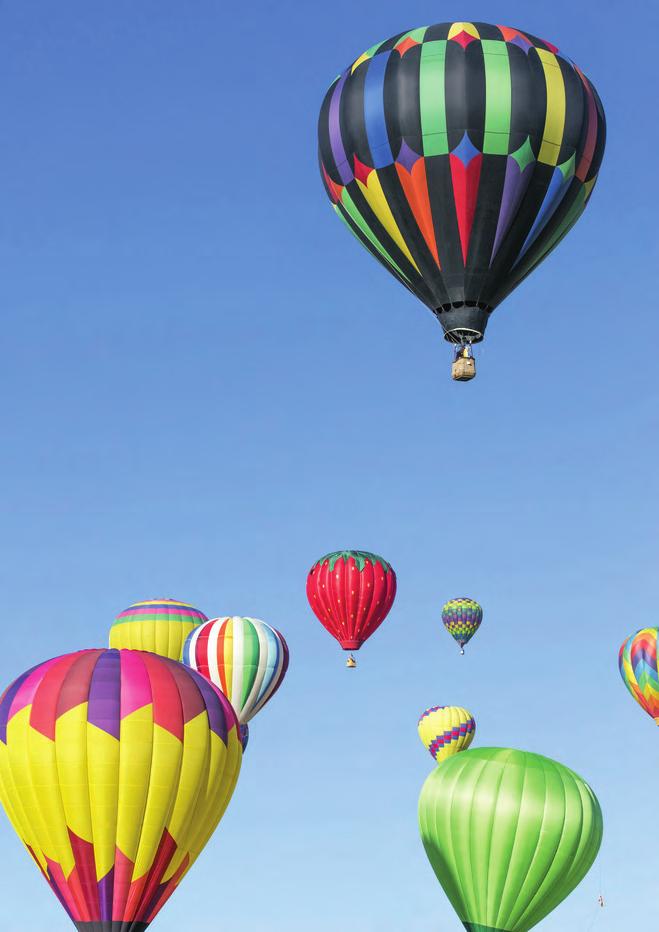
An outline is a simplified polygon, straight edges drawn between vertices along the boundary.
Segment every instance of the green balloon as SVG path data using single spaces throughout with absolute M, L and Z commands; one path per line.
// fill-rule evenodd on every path
M 589 785 L 568 768 L 548 758 L 528 752 L 499 748 L 476 748 L 449 758 L 433 771 L 423 785 L 419 801 L 419 824 L 423 844 L 436 876 L 468 932 L 526 932 L 548 915 L 583 879 L 597 855 L 602 837 L 603 823 L 600 805 Z

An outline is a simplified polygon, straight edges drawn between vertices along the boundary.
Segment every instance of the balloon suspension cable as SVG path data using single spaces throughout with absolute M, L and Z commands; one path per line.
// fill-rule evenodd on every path
M 591 932 L 596 926 L 601 909 L 605 907 L 605 900 L 603 892 L 603 873 L 602 856 L 601 851 L 598 855 L 599 869 L 599 892 L 597 898 L 597 903 L 591 916 L 590 922 L 587 928 L 587 932 Z
M 469 358 L 473 357 L 473 341 L 471 335 L 461 334 L 459 339 L 454 344 L 454 358 Z

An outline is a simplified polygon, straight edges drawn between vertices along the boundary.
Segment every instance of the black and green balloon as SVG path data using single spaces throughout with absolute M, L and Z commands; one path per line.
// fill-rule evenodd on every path
M 549 42 L 516 28 L 479 22 L 446 22 L 403 32 L 372 46 L 336 77 L 325 95 L 318 122 L 319 164 L 325 188 L 336 214 L 369 252 L 435 314 L 451 343 L 475 343 L 482 340 L 491 313 L 550 253 L 578 221 L 591 197 L 605 149 L 605 113 L 593 84 L 567 55 Z M 580 309 L 577 300 L 571 300 L 569 282 L 559 290 L 564 300 L 555 300 L 559 318 L 578 328 Z M 572 266 L 583 264 L 583 246 Z M 527 328 L 526 317 L 519 319 L 519 329 Z

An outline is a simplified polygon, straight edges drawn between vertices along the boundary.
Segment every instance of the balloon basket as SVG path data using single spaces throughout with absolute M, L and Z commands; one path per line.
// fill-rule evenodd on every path
M 460 354 L 453 360 L 451 371 L 452 379 L 456 381 L 469 381 L 476 377 L 476 371 L 475 360 L 473 356 L 467 356 Z
M 346 661 L 346 666 L 348 669 L 352 669 L 356 668 L 357 663 L 353 655 L 351 653 L 350 655 Z

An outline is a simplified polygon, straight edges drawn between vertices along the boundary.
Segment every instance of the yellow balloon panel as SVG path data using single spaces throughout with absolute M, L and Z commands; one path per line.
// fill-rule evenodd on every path
M 159 599 L 135 603 L 117 616 L 109 634 L 109 644 L 111 648 L 148 651 L 177 661 L 181 659 L 184 641 L 194 628 L 207 620 L 206 615 L 188 603 L 172 599 Z

